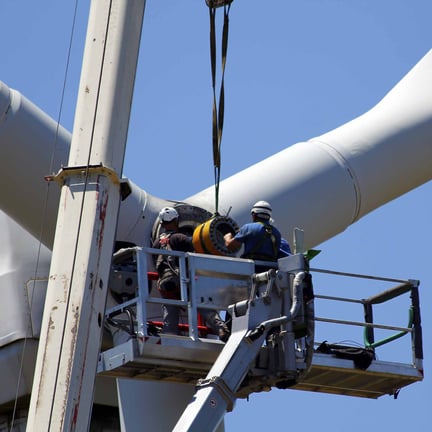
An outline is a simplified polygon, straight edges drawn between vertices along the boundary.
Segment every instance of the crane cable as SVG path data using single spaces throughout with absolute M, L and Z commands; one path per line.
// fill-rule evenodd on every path
M 219 197 L 220 169 L 221 161 L 221 145 L 224 117 L 225 96 L 224 93 L 224 80 L 228 42 L 229 16 L 229 12 L 232 0 L 205 0 L 209 8 L 210 24 L 210 46 L 211 68 L 212 79 L 213 101 L 212 124 L 212 135 L 213 159 L 215 182 L 215 214 L 218 215 Z M 224 15 L 222 36 L 221 63 L 222 71 L 219 98 L 219 105 L 217 108 L 216 95 L 216 23 L 216 8 L 223 5 L 224 9 Z
M 219 198 L 220 169 L 221 161 L 220 155 L 223 125 L 224 121 L 224 108 L 225 104 L 224 89 L 224 79 L 228 41 L 229 15 L 230 5 L 233 0 L 206 0 L 210 16 L 210 49 L 212 81 L 213 97 L 212 130 L 213 157 L 215 181 L 215 212 L 209 220 L 197 226 L 194 230 L 192 238 L 192 242 L 195 250 L 199 253 L 204 253 L 218 255 L 232 256 L 234 252 L 229 250 L 225 244 L 224 239 L 224 235 L 229 232 L 233 234 L 237 232 L 239 228 L 236 222 L 228 216 L 220 216 L 218 212 Z M 221 59 L 222 72 L 219 99 L 219 107 L 217 107 L 216 96 L 216 8 L 224 6 L 224 14 L 222 38 L 222 61 Z

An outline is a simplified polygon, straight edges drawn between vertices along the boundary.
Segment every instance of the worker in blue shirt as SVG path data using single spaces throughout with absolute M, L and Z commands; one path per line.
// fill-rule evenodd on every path
M 251 209 L 252 222 L 243 225 L 235 235 L 231 233 L 227 233 L 224 237 L 226 247 L 231 251 L 239 250 L 243 243 L 244 248 L 243 253 L 240 257 L 244 258 L 262 261 L 277 262 L 281 243 L 281 234 L 277 228 L 271 224 L 272 209 L 269 203 L 265 201 L 257 201 Z M 265 271 L 273 266 L 258 265 L 255 269 L 257 273 Z

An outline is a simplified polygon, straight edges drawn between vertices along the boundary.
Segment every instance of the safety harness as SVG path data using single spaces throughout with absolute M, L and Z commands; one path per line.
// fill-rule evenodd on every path
M 172 255 L 159 254 L 156 261 L 156 268 L 161 278 L 168 277 L 171 275 L 175 275 L 178 276 L 179 272 L 178 267 L 176 263 L 175 257 L 171 256 Z M 175 232 L 165 232 L 160 235 L 159 240 L 159 249 L 171 251 L 172 249 L 170 245 L 170 237 Z
M 180 281 L 178 265 L 175 256 L 159 254 L 156 261 L 156 269 L 159 275 L 157 288 L 163 298 L 174 299 L 178 299 L 180 294 Z M 170 244 L 170 237 L 175 232 L 165 232 L 160 235 L 159 240 L 159 248 L 163 250 L 173 251 Z
M 264 226 L 265 229 L 264 234 L 261 238 L 250 251 L 242 256 L 244 258 L 267 261 L 276 261 L 278 254 L 278 249 L 276 245 L 276 237 L 273 232 L 273 227 L 270 225 L 260 221 L 256 222 Z M 269 238 L 271 239 L 273 251 L 273 257 L 266 254 L 258 254 L 256 253 Z

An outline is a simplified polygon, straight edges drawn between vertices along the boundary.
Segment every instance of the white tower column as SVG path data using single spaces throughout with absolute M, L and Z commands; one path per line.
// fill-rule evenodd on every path
M 55 177 L 62 185 L 56 232 L 33 386 L 27 427 L 27 431 L 84 431 L 88 429 L 93 398 L 96 368 L 100 347 L 108 281 L 120 199 L 119 178 L 122 172 L 145 1 L 97 0 L 92 2 L 73 134 L 68 166 Z

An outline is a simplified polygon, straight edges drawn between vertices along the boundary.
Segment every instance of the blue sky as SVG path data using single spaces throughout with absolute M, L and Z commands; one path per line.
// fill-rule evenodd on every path
M 221 176 L 225 178 L 293 144 L 322 134 L 362 114 L 377 103 L 432 47 L 432 3 L 428 0 L 315 0 L 287 1 L 234 0 L 230 15 L 230 39 L 225 81 L 226 105 Z M 336 237 L 317 247 L 323 251 L 312 263 L 314 267 L 403 279 L 419 279 L 422 310 L 425 380 L 402 390 L 397 401 L 388 396 L 375 400 L 370 400 L 286 390 L 251 396 L 249 401 L 238 400 L 234 412 L 226 415 L 226 431 L 242 430 L 261 431 L 265 428 L 341 431 L 427 431 L 431 426 L 432 355 L 430 342 L 432 335 L 430 248 L 431 242 L 432 186 L 430 182 L 368 215 Z M 147 0 L 124 172 L 134 182 L 153 195 L 169 199 L 183 199 L 209 186 L 214 182 L 211 146 L 211 86 L 208 35 L 208 15 L 204 0 Z M 69 62 L 68 55 L 75 2 L 3 0 L 0 4 L 2 50 L 0 62 L 0 80 L 22 93 L 68 129 L 72 130 L 89 1 L 78 2 L 77 17 Z M 344 295 L 362 296 L 343 284 Z M 325 337 L 332 342 L 339 342 L 334 334 Z M 405 356 L 405 348 L 390 355 Z M 316 278 L 316 290 L 325 289 Z

